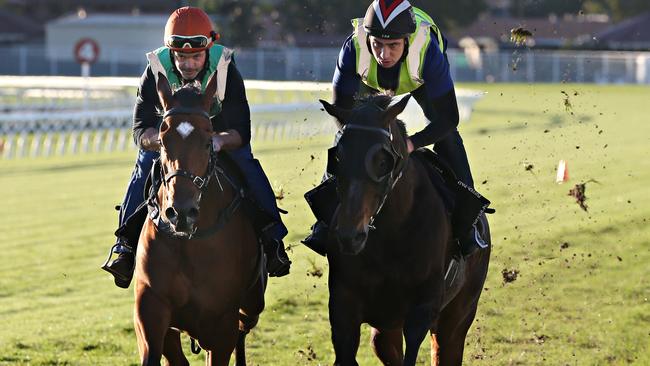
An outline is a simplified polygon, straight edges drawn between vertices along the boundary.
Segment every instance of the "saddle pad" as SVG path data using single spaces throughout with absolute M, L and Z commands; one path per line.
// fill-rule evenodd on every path
M 421 148 L 410 154 L 411 156 L 421 162 L 426 169 L 431 182 L 442 198 L 445 206 L 448 212 L 454 212 L 456 200 L 456 185 L 457 179 L 450 167 L 434 152 L 425 148 Z

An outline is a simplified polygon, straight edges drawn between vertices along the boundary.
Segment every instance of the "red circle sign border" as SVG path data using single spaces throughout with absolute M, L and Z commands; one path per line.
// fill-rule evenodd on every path
M 76 60 L 80 63 L 93 63 L 97 61 L 100 52 L 98 43 L 94 39 L 88 38 L 83 38 L 76 42 L 74 49 L 74 53 Z M 88 43 L 92 48 L 93 52 L 93 57 L 89 58 L 85 57 L 81 52 L 82 48 Z

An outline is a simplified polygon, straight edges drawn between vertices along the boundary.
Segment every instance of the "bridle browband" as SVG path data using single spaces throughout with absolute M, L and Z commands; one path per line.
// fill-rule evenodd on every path
M 209 120 L 210 120 L 210 116 L 207 112 L 202 109 L 194 107 L 177 106 L 165 111 L 162 117 L 163 119 L 173 115 L 185 114 L 192 115 L 199 115 Z
M 393 139 L 392 131 L 390 127 L 387 129 L 379 127 L 368 126 L 351 123 L 347 123 L 341 128 L 342 134 L 347 130 L 352 130 L 352 129 L 361 131 L 381 134 L 389 140 L 383 143 L 377 150 L 382 149 L 382 148 L 390 154 L 393 159 L 393 166 L 391 169 L 390 173 L 382 177 L 376 177 L 369 175 L 371 179 L 378 183 L 386 182 L 385 183 L 381 201 L 375 213 L 370 217 L 370 221 L 368 225 L 369 229 L 376 229 L 373 225 L 374 220 L 381 210 L 391 191 L 402 176 L 407 164 L 399 164 L 404 160 L 404 156 L 397 151 L 392 143 Z M 366 167 L 368 164 L 368 157 L 366 157 Z

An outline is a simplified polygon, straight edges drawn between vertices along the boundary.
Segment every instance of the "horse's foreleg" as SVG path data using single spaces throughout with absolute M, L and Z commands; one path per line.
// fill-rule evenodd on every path
M 245 344 L 245 340 L 247 332 L 240 331 L 239 336 L 235 350 L 235 366 L 245 366 L 246 364 Z
M 384 330 L 380 330 L 372 327 L 371 334 L 371 343 L 373 350 L 376 355 L 384 365 L 403 365 L 402 333 L 402 329 Z
M 439 314 L 434 310 L 434 306 L 430 304 L 422 304 L 411 309 L 406 317 L 403 329 L 406 347 L 406 354 L 404 360 L 404 365 L 408 366 L 416 364 L 418 354 L 420 346 L 430 329 L 437 319 L 436 314 Z
M 359 345 L 361 320 L 360 303 L 344 295 L 340 292 L 330 290 L 329 313 L 332 337 L 332 341 L 335 353 L 335 366 L 357 366 L 356 355 Z
M 167 361 L 166 366 L 188 366 L 191 365 L 183 353 L 181 344 L 180 333 L 177 331 L 172 329 L 168 329 L 164 342 L 163 354 Z
M 136 302 L 134 310 L 134 323 L 142 366 L 160 365 L 165 338 L 170 324 L 171 314 L 169 307 L 158 297 L 152 293 L 147 291 L 138 291 L 136 294 Z
M 448 318 L 441 318 L 441 324 L 439 328 L 437 340 L 438 345 L 439 365 L 450 366 L 462 364 L 465 342 L 466 335 L 473 321 L 476 311 L 476 305 L 465 317 L 452 315 Z
M 203 348 L 207 350 L 206 364 L 209 366 L 228 366 L 232 354 L 237 344 L 239 338 L 238 321 L 238 313 L 236 310 L 225 314 L 210 325 L 206 325 L 210 331 L 210 335 L 202 338 L 200 341 Z
M 437 337 L 435 333 L 431 332 L 431 366 L 439 366 L 439 346 L 437 341 Z

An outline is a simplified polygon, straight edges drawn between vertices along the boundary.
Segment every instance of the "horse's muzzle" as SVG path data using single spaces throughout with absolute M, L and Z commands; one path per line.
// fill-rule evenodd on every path
M 365 247 L 366 242 L 368 237 L 368 227 L 364 225 L 364 230 L 359 230 L 355 228 L 350 228 L 338 227 L 336 230 L 336 235 L 341 253 L 347 255 L 356 255 L 360 253 Z
M 165 215 L 175 232 L 191 235 L 194 231 L 195 225 L 199 216 L 199 210 L 198 205 L 194 204 L 182 206 L 178 205 L 171 205 L 165 209 Z

